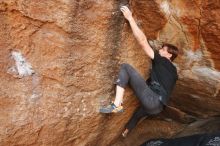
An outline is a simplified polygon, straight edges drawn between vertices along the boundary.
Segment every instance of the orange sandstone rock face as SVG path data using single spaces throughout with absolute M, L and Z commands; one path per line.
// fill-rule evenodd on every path
M 150 138 L 174 136 L 192 121 L 219 115 L 220 110 L 219 93 L 220 69 L 218 56 L 219 52 L 220 22 L 220 5 L 218 0 L 209 1 L 205 0 L 176 1 L 154 0 L 150 1 L 138 0 L 127 1 L 123 0 L 118 1 L 108 0 L 77 0 L 73 1 L 67 0 L 41 0 L 37 1 L 27 0 L 1 0 L 0 5 L 0 80 L 0 145 L 72 145 L 76 146 L 95 145 L 101 146 L 123 144 L 137 145 Z M 98 113 L 98 108 L 114 98 L 114 83 L 121 63 L 126 62 L 137 68 L 144 77 L 148 77 L 150 60 L 134 39 L 130 27 L 119 10 L 119 6 L 128 3 L 138 24 L 153 43 L 162 42 L 173 43 L 180 48 L 181 54 L 175 62 L 179 73 L 179 80 L 172 96 L 171 104 L 177 109 L 173 113 L 166 109 L 161 115 L 144 120 L 129 137 L 130 142 L 126 139 L 119 138 L 122 129 L 139 103 L 131 90 L 127 89 L 124 101 L 125 113 L 118 115 L 102 115 Z

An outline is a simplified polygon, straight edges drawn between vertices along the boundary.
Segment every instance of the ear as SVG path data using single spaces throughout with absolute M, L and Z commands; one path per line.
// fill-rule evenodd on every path
M 171 58 L 172 56 L 172 54 L 168 53 L 168 57 Z

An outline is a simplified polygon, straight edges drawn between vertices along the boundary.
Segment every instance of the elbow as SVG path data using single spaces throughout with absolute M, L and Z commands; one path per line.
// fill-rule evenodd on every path
M 146 37 L 141 37 L 143 38 L 140 38 L 139 42 L 141 46 L 145 46 L 147 42 L 147 41 Z

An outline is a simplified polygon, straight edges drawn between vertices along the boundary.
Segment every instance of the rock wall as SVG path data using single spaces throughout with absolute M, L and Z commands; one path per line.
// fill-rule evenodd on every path
M 112 145 L 137 145 L 150 138 L 178 136 L 181 132 L 185 135 L 192 133 L 187 129 L 195 122 L 199 122 L 203 118 L 208 118 L 219 116 L 220 108 L 219 94 L 220 84 L 219 48 L 220 28 L 220 0 L 190 0 L 186 1 L 164 0 L 154 0 L 150 1 L 140 0 L 107 0 L 46 0 L 35 1 L 31 0 L 0 0 L 0 7 L 0 80 L 0 145 L 47 145 L 74 146 L 95 145 L 99 146 Z M 98 113 L 98 108 L 114 98 L 114 84 L 121 63 L 126 62 L 131 64 L 140 71 L 143 76 L 148 77 L 150 60 L 140 48 L 133 36 L 130 28 L 119 10 L 120 5 L 128 4 L 138 24 L 155 47 L 163 42 L 173 43 L 180 48 L 181 54 L 175 62 L 178 69 L 179 79 L 170 103 L 174 108 L 168 109 L 159 115 L 145 120 L 125 139 L 119 138 L 124 126 L 139 103 L 131 90 L 127 88 L 124 103 L 125 113 L 118 115 L 102 115 Z M 201 133 L 205 126 L 197 127 Z M 219 118 L 211 118 L 215 123 Z M 213 130 L 220 130 L 217 125 Z

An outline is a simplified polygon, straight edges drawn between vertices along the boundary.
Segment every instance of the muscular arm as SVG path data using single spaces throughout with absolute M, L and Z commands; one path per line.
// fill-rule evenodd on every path
M 150 46 L 145 35 L 137 25 L 133 17 L 132 18 L 132 14 L 131 12 L 126 6 L 122 6 L 121 9 L 122 12 L 124 16 L 129 22 L 133 33 L 135 38 L 136 38 L 138 42 L 144 50 L 147 55 L 152 59 L 154 58 L 154 52 L 152 48 Z

